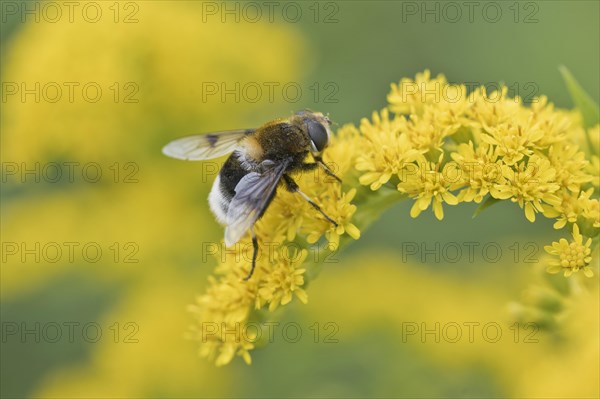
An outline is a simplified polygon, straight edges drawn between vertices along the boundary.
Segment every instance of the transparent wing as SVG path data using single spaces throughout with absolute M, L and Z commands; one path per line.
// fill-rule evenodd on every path
M 245 130 L 235 130 L 183 137 L 170 142 L 162 150 L 163 154 L 173 158 L 184 160 L 205 160 L 219 157 L 235 150 L 242 139 L 247 136 L 253 133 L 256 129 L 247 129 Z
M 263 173 L 251 172 L 244 176 L 236 186 L 235 191 L 236 193 L 229 206 L 227 217 L 227 226 L 225 232 L 225 243 L 227 247 L 233 245 L 239 241 L 243 236 L 255 223 L 265 210 L 275 192 L 277 186 L 288 165 L 288 161 L 286 161 L 276 164 L 271 161 L 265 161 L 265 170 Z

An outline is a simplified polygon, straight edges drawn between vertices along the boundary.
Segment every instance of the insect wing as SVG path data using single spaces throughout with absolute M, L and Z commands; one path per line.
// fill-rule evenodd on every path
M 244 176 L 235 187 L 235 195 L 230 204 L 227 216 L 227 226 L 225 232 L 225 243 L 228 247 L 238 242 L 243 236 L 254 224 L 262 214 L 266 208 L 275 191 L 278 184 L 288 165 L 288 160 L 274 165 L 270 165 L 263 173 L 251 172 Z
M 255 129 L 247 129 L 245 130 L 236 130 L 189 136 L 174 140 L 164 146 L 162 150 L 163 154 L 173 158 L 184 160 L 204 160 L 216 158 L 229 153 L 235 150 L 242 139 L 248 135 L 253 133 Z

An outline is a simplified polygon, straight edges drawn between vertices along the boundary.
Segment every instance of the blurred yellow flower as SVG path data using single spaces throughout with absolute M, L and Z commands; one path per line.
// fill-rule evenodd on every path
M 277 27 L 267 23 L 244 23 L 226 24 L 216 18 L 203 22 L 202 3 L 174 3 L 167 7 L 149 2 L 139 9 L 139 22 L 131 24 L 116 24 L 108 16 L 95 23 L 70 23 L 64 18 L 58 23 L 28 23 L 11 44 L 9 61 L 3 67 L 3 81 L 23 85 L 31 91 L 39 83 L 43 95 L 45 86 L 54 83 L 59 86 L 62 94 L 57 101 L 34 101 L 33 95 L 21 102 L 21 95 L 11 95 L 3 105 L 3 111 L 12 118 L 2 118 L 3 143 L 7 151 L 4 159 L 31 162 L 46 158 L 88 162 L 124 157 L 142 159 L 155 154 L 166 133 L 172 137 L 210 126 L 221 118 L 221 113 L 215 112 L 217 105 L 223 105 L 219 94 L 207 97 L 207 85 L 227 84 L 227 88 L 246 82 L 292 81 L 302 76 L 310 62 L 304 40 L 296 30 Z M 243 102 L 230 101 L 228 110 L 230 114 L 247 114 Z M 287 49 L 291 46 L 296 50 L 290 56 L 277 57 L 278 49 Z M 173 26 L 158 33 L 157 27 Z M 91 98 L 98 89 L 98 100 Z M 184 48 L 182 38 L 190 41 Z M 266 95 L 259 99 L 267 105 Z M 178 21 L 175 27 L 171 21 Z
M 594 228 L 600 229 L 600 201 L 596 198 L 590 198 L 593 193 L 593 189 L 589 189 L 581 195 L 580 199 L 583 203 L 583 212 L 582 210 L 583 217 L 591 221 Z
M 171 349 L 190 345 L 179 338 L 187 323 L 164 312 L 181 307 L 206 280 L 206 269 L 198 266 L 199 243 L 214 245 L 217 228 L 204 203 L 213 176 L 199 164 L 178 166 L 163 157 L 159 148 L 172 137 L 214 129 L 226 120 L 235 127 L 251 125 L 262 118 L 260 112 L 282 112 L 281 99 L 271 103 L 265 95 L 254 108 L 238 101 L 222 101 L 219 95 L 206 99 L 203 83 L 233 85 L 246 82 L 299 82 L 310 70 L 311 60 L 304 37 L 292 25 L 265 23 L 222 23 L 219 17 L 203 22 L 203 4 L 191 2 L 144 2 L 140 7 L 138 24 L 116 24 L 109 14 L 96 23 L 62 21 L 58 23 L 25 23 L 11 40 L 2 63 L 2 80 L 31 88 L 57 82 L 63 93 L 58 102 L 36 101 L 33 93 L 23 102 L 20 95 L 9 95 L 2 105 L 2 135 L 2 160 L 31 168 L 54 161 L 77 162 L 81 165 L 94 162 L 102 167 L 103 179 L 97 184 L 29 184 L 17 175 L 8 176 L 6 188 L 16 195 L 3 199 L 2 237 L 19 243 L 77 242 L 79 251 L 87 241 L 102 247 L 103 259 L 97 263 L 69 261 L 66 255 L 57 263 L 29 262 L 24 268 L 20 256 L 13 256 L 2 270 L 2 301 L 51 284 L 51 278 L 72 278 L 76 285 L 81 275 L 88 277 L 111 297 L 96 312 L 148 322 L 143 342 L 131 347 L 136 356 L 128 358 L 122 346 L 95 344 L 89 367 L 54 377 L 63 382 L 47 390 L 55 397 L 110 396 L 109 387 L 114 385 L 113 394 L 130 398 L 148 390 L 143 384 L 151 380 L 156 391 L 181 393 L 193 386 L 195 395 L 214 396 L 178 365 L 159 371 L 155 365 L 171 363 Z M 236 262 L 234 254 L 225 254 L 229 257 L 208 280 L 208 293 L 191 309 L 205 322 L 218 321 L 234 332 L 254 309 L 258 288 L 257 283 L 240 281 L 250 263 Z M 249 362 L 254 337 L 247 333 L 240 340 L 226 333 L 224 339 L 209 336 L 200 347 L 200 353 L 223 365 L 237 355 Z M 113 181 L 113 164 L 129 162 L 137 168 L 134 184 Z M 102 89 L 102 96 L 96 103 L 83 96 L 82 88 L 87 84 Z M 113 364 L 125 364 L 132 378 L 118 372 Z M 267 275 L 269 263 L 263 260 L 256 275 Z M 276 230 L 270 238 L 282 242 L 286 232 Z M 203 323 L 190 336 L 201 339 Z M 67 83 L 76 89 L 70 102 Z M 171 288 L 156 289 L 156 280 Z M 171 272 L 179 274 L 179 278 L 167 278 Z M 130 263 L 122 262 L 135 251 Z M 155 352 L 157 344 L 167 349 Z M 170 389 L 182 381 L 181 388 Z M 199 184 L 174 184 L 179 181 Z

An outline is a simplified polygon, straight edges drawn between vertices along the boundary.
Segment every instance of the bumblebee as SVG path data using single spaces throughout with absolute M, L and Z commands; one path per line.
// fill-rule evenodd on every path
M 229 247 L 235 244 L 250 230 L 252 238 L 253 253 L 251 270 L 244 280 L 248 280 L 254 272 L 258 250 L 258 242 L 253 227 L 257 220 L 261 218 L 276 194 L 277 188 L 281 184 L 289 191 L 303 197 L 310 205 L 337 228 L 337 223 L 322 211 L 314 201 L 302 192 L 290 174 L 296 172 L 313 170 L 320 167 L 330 176 L 342 182 L 322 161 L 322 155 L 330 140 L 331 135 L 329 118 L 321 113 L 303 110 L 288 118 L 278 119 L 268 122 L 256 129 L 232 130 L 185 137 L 170 142 L 163 149 L 163 153 L 172 158 L 195 161 L 212 159 L 231 153 L 223 165 L 213 185 L 208 198 L 210 208 L 219 223 L 225 226 L 225 245 Z M 315 162 L 306 162 L 310 152 Z

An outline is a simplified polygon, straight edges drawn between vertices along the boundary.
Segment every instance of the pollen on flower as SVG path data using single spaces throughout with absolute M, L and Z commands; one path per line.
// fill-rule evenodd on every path
M 544 247 L 547 253 L 555 256 L 556 258 L 550 261 L 547 270 L 550 273 L 556 273 L 563 271 L 565 277 L 569 277 L 573 273 L 583 269 L 584 276 L 593 277 L 593 271 L 590 265 L 592 259 L 590 246 L 592 242 L 592 238 L 588 238 L 584 245 L 583 241 L 583 237 L 580 233 L 578 225 L 574 223 L 572 235 L 573 240 L 570 242 L 563 238 L 549 246 Z

